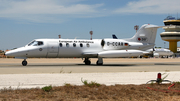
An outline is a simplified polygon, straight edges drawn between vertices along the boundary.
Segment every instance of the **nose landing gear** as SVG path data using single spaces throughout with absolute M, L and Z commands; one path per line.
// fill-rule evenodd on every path
M 25 66 L 27 65 L 27 62 L 25 58 L 22 62 L 22 65 Z

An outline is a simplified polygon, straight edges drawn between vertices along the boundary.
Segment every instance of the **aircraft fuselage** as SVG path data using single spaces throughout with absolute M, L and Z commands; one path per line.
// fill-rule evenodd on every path
M 135 49 L 140 50 L 143 48 L 149 47 L 149 45 L 145 45 L 141 43 L 135 42 L 129 42 L 119 39 L 104 39 L 86 40 L 81 40 L 73 39 L 75 40 L 65 39 L 36 39 L 28 44 L 24 47 L 18 48 L 14 50 L 12 50 L 6 53 L 6 55 L 15 56 L 13 57 L 25 59 L 28 58 L 64 58 L 79 57 L 81 58 L 86 57 L 90 57 L 95 56 L 93 57 L 98 57 L 98 53 L 104 51 L 117 50 L 120 52 L 119 50 L 124 50 L 122 49 L 130 50 Z M 122 56 L 125 57 L 129 57 L 130 55 L 126 56 Z M 111 56 L 114 57 L 121 57 L 119 56 Z

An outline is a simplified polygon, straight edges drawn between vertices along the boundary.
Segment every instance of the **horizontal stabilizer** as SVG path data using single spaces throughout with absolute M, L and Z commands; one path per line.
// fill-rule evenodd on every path
M 153 25 L 149 25 L 145 27 L 146 29 L 151 28 L 161 28 L 166 26 L 161 26 Z

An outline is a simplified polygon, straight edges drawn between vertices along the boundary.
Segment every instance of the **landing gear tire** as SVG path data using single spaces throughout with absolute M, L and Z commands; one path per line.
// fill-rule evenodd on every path
M 27 61 L 25 59 L 23 62 L 22 60 L 22 65 L 25 66 L 27 65 Z
M 85 63 L 86 65 L 90 65 L 91 63 L 90 59 L 89 61 L 86 61 Z
M 99 61 L 98 62 L 97 60 L 96 65 L 103 65 L 103 63 L 98 63 Z
M 86 66 L 87 65 L 90 65 L 91 64 L 91 60 L 90 62 L 89 58 L 85 58 L 84 62 Z

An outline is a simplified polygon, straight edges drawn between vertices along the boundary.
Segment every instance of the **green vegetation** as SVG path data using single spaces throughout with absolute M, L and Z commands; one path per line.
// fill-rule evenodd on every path
M 46 86 L 42 88 L 43 91 L 48 92 L 51 90 L 52 90 L 52 86 L 50 85 L 51 86 Z
M 165 80 L 168 76 L 170 74 L 164 73 L 161 75 L 165 75 L 162 79 L 163 80 Z M 168 75 L 166 75 L 166 74 L 167 74 Z
M 180 81 L 176 81 L 178 82 L 173 82 L 176 84 L 180 84 Z
M 63 67 L 62 67 L 59 73 L 66 73 L 63 69 Z M 66 72 L 68 73 L 72 73 L 72 71 L 68 71 L 70 72 Z
M 98 87 L 102 85 L 94 81 L 92 81 L 88 83 L 88 81 L 86 80 L 83 81 L 81 77 L 81 81 L 85 86 L 92 87 Z
M 67 87 L 74 86 L 69 83 L 66 83 L 63 85 Z

